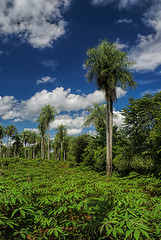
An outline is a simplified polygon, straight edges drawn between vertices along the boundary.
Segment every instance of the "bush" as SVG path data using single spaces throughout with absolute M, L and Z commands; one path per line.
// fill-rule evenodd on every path
M 154 171 L 155 166 L 154 164 L 154 160 L 149 156 L 144 157 L 140 155 L 134 155 L 132 159 L 131 164 L 130 164 L 132 169 L 135 171 L 142 173 L 149 173 L 153 171 Z
M 130 171 L 130 158 L 125 152 L 121 151 L 120 152 L 120 153 L 115 156 L 113 160 L 113 168 L 118 171 L 121 175 L 127 175 Z

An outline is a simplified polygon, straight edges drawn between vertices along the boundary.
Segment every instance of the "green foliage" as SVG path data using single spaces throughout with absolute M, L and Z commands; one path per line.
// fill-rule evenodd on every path
M 99 136 L 98 138 L 97 136 L 97 141 L 99 141 L 99 145 L 105 147 L 106 143 L 106 105 L 102 104 L 104 105 L 99 106 L 98 104 L 94 103 L 92 108 L 87 108 L 89 115 L 86 116 L 85 121 L 83 125 L 86 127 L 92 124 L 94 124 L 95 129 Z
M 159 240 L 161 237 L 161 202 L 160 198 L 161 188 L 161 184 L 160 180 L 153 177 L 141 176 L 135 173 L 123 178 L 107 177 L 92 171 L 87 167 L 70 168 L 66 163 L 57 163 L 56 161 L 46 160 L 29 160 L 8 159 L 8 166 L 4 166 L 4 173 L 0 178 L 0 239 L 4 240 L 31 239 L 37 240 L 44 239 L 86 239 L 91 240 L 100 239 L 124 239 L 131 240 L 146 239 Z
M 83 155 L 85 151 L 86 147 L 87 147 L 91 137 L 87 134 L 84 134 L 74 138 L 72 142 L 71 140 L 71 145 L 69 149 L 68 156 L 68 160 L 73 162 L 74 163 L 78 163 L 78 164 L 82 162 L 83 160 Z

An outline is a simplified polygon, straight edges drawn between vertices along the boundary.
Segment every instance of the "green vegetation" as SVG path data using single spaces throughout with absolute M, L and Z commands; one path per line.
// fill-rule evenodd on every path
M 135 173 L 131 173 L 128 177 L 124 178 L 116 177 L 108 177 L 103 173 L 99 174 L 86 167 L 69 167 L 66 163 L 49 160 L 28 160 L 27 159 L 4 159 L 4 168 L 1 172 L 0 201 L 0 239 L 4 240 L 11 239 L 15 240 L 22 239 L 82 239 L 86 240 L 105 239 L 152 239 L 156 240 L 161 238 L 161 181 L 149 176 L 141 176 Z
M 84 127 L 94 124 L 96 135 L 83 134 L 78 136 L 68 136 L 68 132 L 65 126 L 59 124 L 55 138 L 51 140 L 49 134 L 49 125 L 55 118 L 56 112 L 54 108 L 49 105 L 43 107 L 37 122 L 39 133 L 26 130 L 19 134 L 15 126 L 11 125 L 5 128 L 0 125 L 0 156 L 1 160 L 0 179 L 0 240 L 19 240 L 23 239 L 36 240 L 48 239 L 55 240 L 60 239 L 74 240 L 78 239 L 85 240 L 119 239 L 124 240 L 161 240 L 161 234 L 161 104 L 161 92 L 154 94 L 147 94 L 141 98 L 136 99 L 130 98 L 128 105 L 121 111 L 124 118 L 124 125 L 120 128 L 113 126 L 113 103 L 116 99 L 116 87 L 136 86 L 128 67 L 132 64 L 128 59 L 126 54 L 119 51 L 114 44 L 104 41 L 95 49 L 91 49 L 87 52 L 88 58 L 85 64 L 87 68 L 87 76 L 89 81 L 96 79 L 99 88 L 105 92 L 106 105 L 93 104 L 93 107 L 87 109 L 88 114 L 85 118 Z M 7 145 L 2 141 L 7 136 Z

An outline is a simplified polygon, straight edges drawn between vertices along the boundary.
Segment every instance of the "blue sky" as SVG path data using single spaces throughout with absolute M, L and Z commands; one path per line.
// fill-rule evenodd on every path
M 118 117 L 115 121 L 119 126 L 122 121 L 120 110 L 128 104 L 129 97 L 137 98 L 142 96 L 147 92 L 153 93 L 161 90 L 161 0 L 0 0 L 0 114 L 0 123 L 4 126 L 14 124 L 20 132 L 26 129 L 37 129 L 37 124 L 35 122 L 44 105 L 49 104 L 56 108 L 57 114 L 55 121 L 51 123 L 50 128 L 51 138 L 55 132 L 52 130 L 62 123 L 66 126 L 70 135 L 75 134 L 81 134 L 88 131 L 93 130 L 93 128 L 81 128 L 87 113 L 86 108 L 92 106 L 93 102 L 100 104 L 104 104 L 104 94 L 97 90 L 95 83 L 88 83 L 85 77 L 86 70 L 83 67 L 83 63 L 86 58 L 86 53 L 89 48 L 97 46 L 100 40 L 106 38 L 110 41 L 115 42 L 120 50 L 127 51 L 128 57 L 136 63 L 133 68 L 134 79 L 138 85 L 135 91 L 131 90 L 124 91 L 117 88 L 118 100 L 114 107 Z

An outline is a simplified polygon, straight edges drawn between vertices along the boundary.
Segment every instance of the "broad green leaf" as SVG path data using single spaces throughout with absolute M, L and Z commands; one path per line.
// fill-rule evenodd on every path
M 23 217 L 25 217 L 25 211 L 21 209 L 20 208 L 20 212 Z
M 149 240 L 150 238 L 147 232 L 142 229 L 140 229 L 140 230 L 144 236 L 146 236 Z
M 11 218 L 20 210 L 18 209 L 14 209 L 13 214 L 12 212 Z
M 125 240 L 133 233 L 133 228 L 132 230 L 128 230 L 126 231 Z
M 135 229 L 134 234 L 135 239 L 138 240 L 139 240 L 140 235 L 140 231 L 137 229 Z

